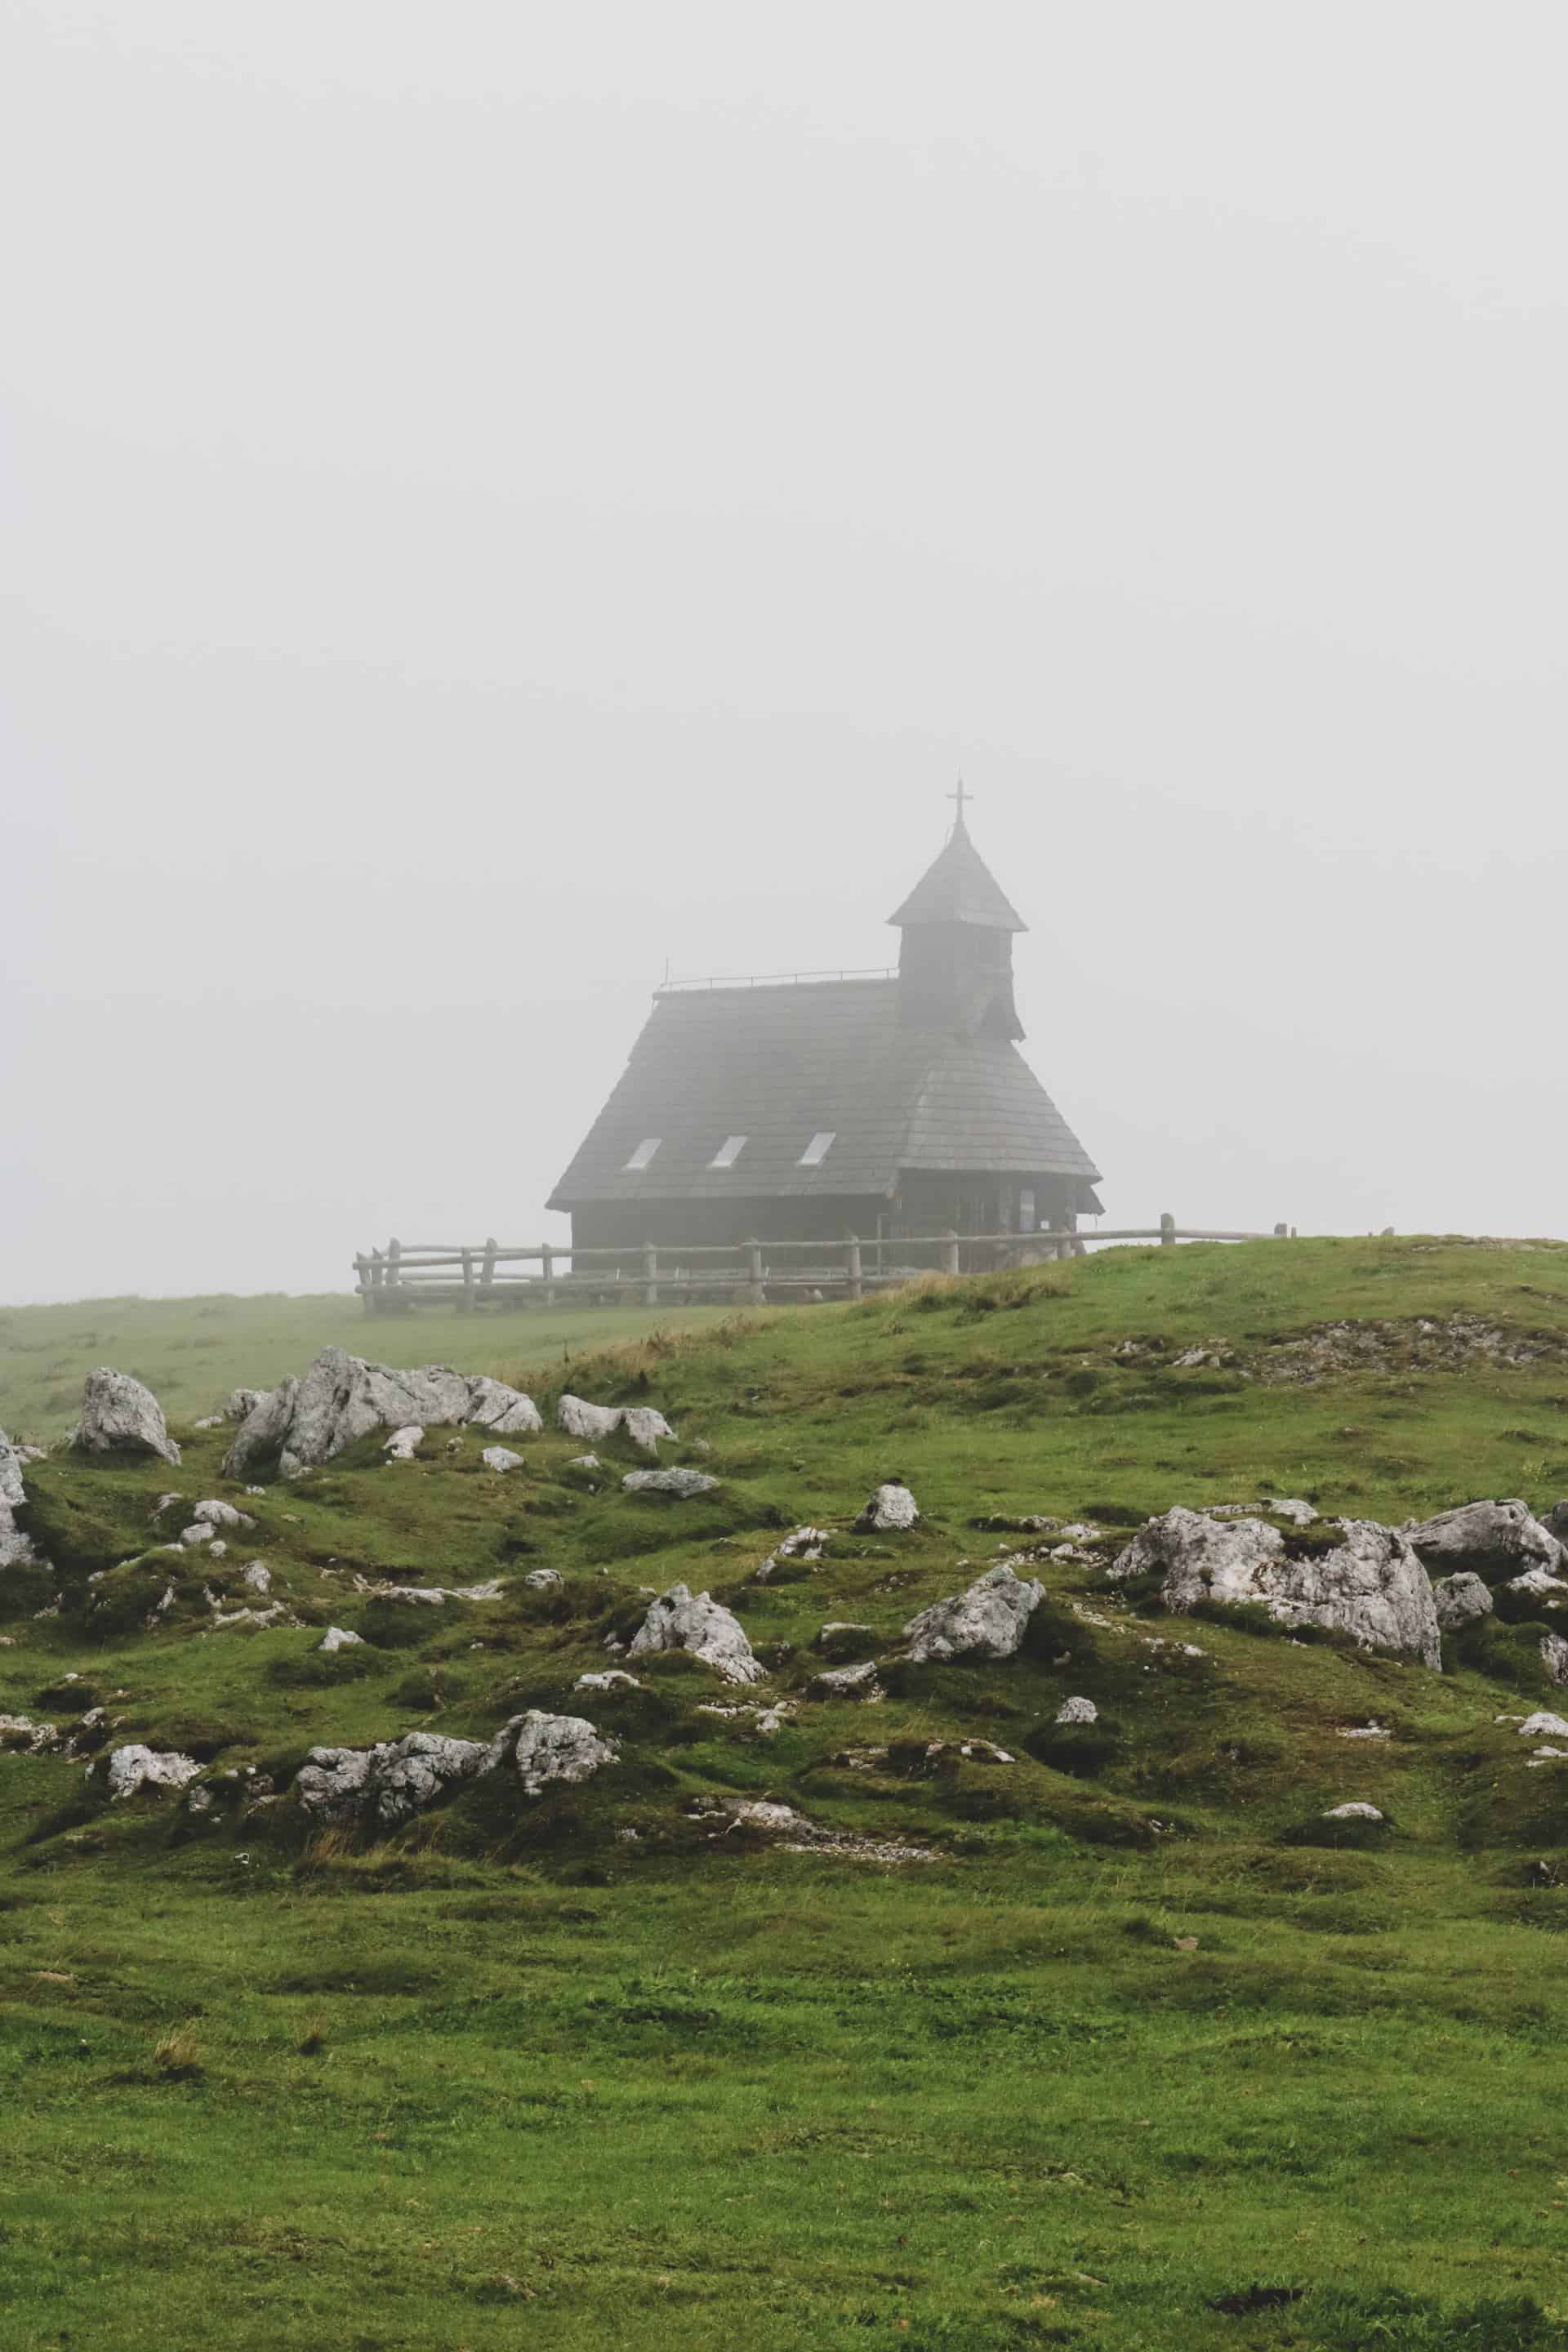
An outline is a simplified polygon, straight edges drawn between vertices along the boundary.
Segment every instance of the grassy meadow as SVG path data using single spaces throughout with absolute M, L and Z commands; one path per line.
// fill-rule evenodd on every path
M 486 2352 L 494 2347 L 1568 2347 L 1568 2142 L 1558 2070 L 1568 1895 L 1564 1763 L 1533 1766 L 1517 1718 L 1559 1704 L 1522 1606 L 1445 1641 L 1445 1673 L 1217 1615 L 1173 1622 L 1104 1580 L 1103 1561 L 1150 1511 L 1275 1494 L 1393 1522 L 1478 1495 L 1568 1496 L 1568 1250 L 1383 1241 L 1125 1250 L 995 1280 L 930 1284 L 861 1306 L 555 1328 L 479 1318 L 363 1324 L 353 1302 L 234 1300 L 14 1311 L 0 1337 L 0 1374 L 47 1429 L 69 1423 L 41 1390 L 107 1360 L 152 1380 L 186 1454 L 181 1469 L 53 1455 L 29 1466 L 27 1522 L 50 1565 L 0 1573 L 0 1711 L 66 1721 L 101 1702 L 123 1740 L 181 1748 L 210 1768 L 211 1814 L 152 1793 L 110 1805 L 82 1758 L 0 1752 L 0 2338 L 6 2346 Z M 519 1378 L 548 1412 L 560 1390 L 662 1406 L 718 1491 L 688 1503 L 620 1489 L 637 1455 L 610 1442 L 595 1481 L 552 1429 L 505 1478 L 484 1468 L 477 1433 L 385 1468 L 374 1440 L 294 1485 L 246 1495 L 219 1473 L 226 1433 L 189 1427 L 230 1386 L 300 1370 L 325 1339 Z M 622 1752 L 595 1780 L 527 1800 L 495 1774 L 382 1842 L 304 1825 L 287 1791 L 307 1748 L 432 1729 L 477 1738 L 527 1706 L 589 1714 Z M 885 1665 L 882 1704 L 809 1698 L 824 1621 L 854 1622 L 859 1652 L 891 1659 L 906 1620 L 1027 1539 L 973 1524 L 1035 1512 L 1098 1525 L 1093 1556 L 1021 1567 L 1047 1587 L 1021 1654 L 1000 1664 Z M 769 1678 L 738 1694 L 682 1655 L 636 1661 L 640 1691 L 571 1695 L 677 1578 L 736 1611 Z M 231 1498 L 258 1522 L 223 1558 L 147 1553 L 159 1495 Z M 758 1796 L 784 1801 L 844 1846 L 794 1853 L 714 1809 Z M 854 1529 L 871 1484 L 907 1475 L 924 1516 L 906 1537 Z M 258 1557 L 299 1622 L 214 1628 Z M 452 1586 L 500 1576 L 499 1601 L 399 1605 L 355 1585 L 381 1575 Z M 825 1558 L 751 1580 L 783 1531 L 807 1520 L 831 1531 Z M 788 1709 L 775 1733 L 713 1708 L 761 1697 Z M 1066 1695 L 1094 1699 L 1095 1726 L 1058 1727 Z M 1378 1805 L 1384 1824 L 1324 1822 L 1347 1801 Z M 365 1637 L 334 1657 L 315 1649 L 329 1622 Z

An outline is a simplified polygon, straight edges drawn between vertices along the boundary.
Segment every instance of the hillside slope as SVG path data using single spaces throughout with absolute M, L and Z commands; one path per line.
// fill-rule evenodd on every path
M 718 1482 L 689 1500 L 622 1486 L 647 1458 L 625 1433 L 585 1444 L 552 1426 L 562 1366 L 500 1366 L 546 1412 L 504 1474 L 484 1464 L 485 1432 L 429 1430 L 414 1461 L 386 1465 L 378 1432 L 295 1483 L 226 1480 L 227 1430 L 172 1423 L 183 1464 L 57 1452 L 27 1465 L 24 1524 L 45 1560 L 1 1571 L 0 1713 L 56 1725 L 79 1752 L 16 1730 L 0 1762 L 0 2046 L 12 2150 L 0 2219 L 0 2279 L 26 2344 L 839 2346 L 1489 2346 L 1567 2344 L 1568 2260 L 1554 2072 L 1568 1864 L 1562 1771 L 1520 1722 L 1554 1706 L 1546 1600 L 1512 1602 L 1445 1643 L 1445 1671 L 1271 1626 L 1255 1611 L 1173 1619 L 1105 1570 L 1150 1514 L 1279 1496 L 1392 1525 L 1477 1496 L 1568 1496 L 1568 1252 L 1456 1244 L 1306 1244 L 1109 1254 L 1067 1267 L 650 1337 L 571 1363 L 577 1394 L 662 1408 L 680 1434 L 660 1455 Z M 426 1734 L 480 1744 L 531 1710 L 588 1717 L 618 1760 L 531 1796 L 513 1769 L 488 1769 L 393 1829 L 305 1812 L 296 1775 L 308 1751 Z M 904 1628 L 1004 1557 L 1046 1590 L 1016 1656 L 911 1664 Z M 654 1595 L 680 1581 L 735 1613 L 763 1678 L 731 1685 L 690 1655 L 628 1651 Z M 195 1789 L 109 1797 L 106 1756 L 134 1742 L 202 1766 Z M 225 1550 L 159 1551 L 205 1497 L 246 1514 Z M 902 1475 L 921 1503 L 912 1530 L 857 1528 L 868 1490 Z M 880 1698 L 814 1696 L 817 1675 L 873 1656 Z M 821 1554 L 762 1561 L 808 1523 Z M 986 1527 L 1043 1514 L 1088 1533 Z M 490 1595 L 417 1602 L 385 1585 Z M 613 1667 L 640 1686 L 576 1687 Z M 323 1654 L 328 1624 L 362 1639 Z

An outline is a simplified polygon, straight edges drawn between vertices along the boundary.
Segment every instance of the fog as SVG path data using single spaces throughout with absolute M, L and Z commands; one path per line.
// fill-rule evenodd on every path
M 348 1286 L 353 1252 L 379 1241 L 564 1236 L 542 1203 L 620 1069 L 661 976 L 882 966 L 897 953 L 885 920 L 942 845 L 962 772 L 974 842 L 1031 927 L 1016 952 L 1026 1055 L 1105 1173 L 1106 1223 L 1565 1233 L 1563 1033 L 1568 152 L 1559 121 L 1568 27 L 1555 6 L 1282 5 L 577 5 L 387 0 L 12 0 L 0 23 L 0 183 L 6 228 L 0 455 L 1 1297 Z

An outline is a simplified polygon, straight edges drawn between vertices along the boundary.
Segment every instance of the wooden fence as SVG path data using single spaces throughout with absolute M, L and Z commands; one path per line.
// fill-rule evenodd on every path
M 754 1304 L 830 1297 L 853 1299 L 928 1276 L 995 1271 L 1082 1255 L 1088 1242 L 1240 1242 L 1294 1237 L 1290 1228 L 1278 1223 L 1270 1234 L 1182 1228 L 1168 1212 L 1152 1229 L 961 1235 L 954 1231 L 863 1243 L 859 1238 L 706 1244 L 670 1244 L 574 1248 L 565 1244 L 500 1245 L 492 1238 L 477 1244 L 405 1244 L 396 1240 L 353 1259 L 359 1294 L 368 1314 L 405 1314 L 425 1304 L 474 1312 L 483 1306 L 521 1310 L 570 1301 L 580 1306 L 715 1301 Z

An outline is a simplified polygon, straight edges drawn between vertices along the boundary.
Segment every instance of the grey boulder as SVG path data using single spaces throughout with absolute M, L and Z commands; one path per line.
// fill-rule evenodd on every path
M 1329 1551 L 1291 1559 L 1279 1532 L 1256 1519 L 1222 1522 L 1178 1507 L 1146 1524 L 1112 1566 L 1113 1578 L 1160 1573 L 1162 1602 L 1178 1614 L 1203 1601 L 1226 1605 L 1256 1603 L 1286 1626 L 1316 1625 L 1348 1635 L 1360 1644 L 1418 1656 L 1433 1668 L 1440 1668 L 1440 1633 L 1430 1579 L 1406 1537 L 1369 1521 L 1341 1521 L 1342 1544 Z
M 322 1640 L 317 1646 L 320 1651 L 331 1654 L 348 1647 L 363 1645 L 363 1637 L 355 1632 L 332 1625 L 328 1628 Z
M 297 1800 L 303 1811 L 322 1822 L 362 1822 L 380 1831 L 394 1829 L 417 1812 L 510 1761 L 516 1769 L 526 1793 L 535 1795 L 550 1781 L 580 1782 L 616 1759 L 616 1750 L 585 1718 L 531 1711 L 510 1719 L 493 1741 L 478 1742 L 418 1732 L 367 1748 L 314 1748 L 295 1779 Z
M 586 1718 L 532 1710 L 509 1723 L 500 1737 L 503 1753 L 509 1752 L 527 1794 L 537 1795 L 549 1782 L 581 1783 L 616 1760 L 616 1748 Z
M 1045 1590 L 1038 1581 L 1019 1580 L 1010 1564 L 1003 1561 L 978 1579 L 963 1593 L 935 1602 L 904 1626 L 909 1642 L 908 1657 L 913 1663 L 945 1660 L 962 1655 L 1003 1660 L 1016 1654 L 1022 1643 L 1028 1622 Z
M 181 1459 L 179 1448 L 168 1435 L 163 1412 L 152 1392 L 140 1381 L 105 1366 L 91 1370 L 85 1382 L 79 1418 L 70 1444 L 79 1451 L 98 1454 L 119 1452 L 153 1454 L 177 1465 Z
M 868 1532 L 889 1532 L 908 1530 L 919 1521 L 920 1514 L 912 1492 L 902 1482 L 889 1481 L 879 1485 L 868 1501 L 856 1522 L 857 1528 Z
M 30 1562 L 36 1556 L 29 1539 L 16 1525 L 15 1513 L 26 1504 L 22 1458 L 4 1432 L 0 1430 L 0 1569 Z
M 110 1753 L 107 1768 L 107 1787 L 111 1801 L 132 1796 L 143 1787 L 182 1789 L 204 1769 L 197 1761 L 176 1751 L 154 1751 L 143 1745 L 121 1746 Z
M 486 1468 L 502 1475 L 523 1464 L 523 1457 L 509 1448 L 500 1445 L 490 1445 L 482 1450 L 481 1459 Z
M 666 1469 L 636 1471 L 626 1474 L 622 1480 L 623 1488 L 629 1492 L 668 1494 L 682 1499 L 689 1499 L 715 1490 L 720 1482 L 710 1475 L 688 1467 L 674 1467 Z
M 1568 1581 L 1542 1566 L 1535 1566 L 1506 1582 L 1500 1589 L 1517 1599 L 1535 1601 L 1547 1610 L 1559 1608 L 1568 1601 Z
M 1085 1696 L 1074 1696 L 1066 1699 L 1058 1710 L 1054 1719 L 1057 1726 L 1091 1725 L 1098 1721 L 1099 1712 L 1096 1703 Z
M 543 1429 L 542 1418 L 531 1397 L 489 1376 L 478 1376 L 469 1381 L 471 1397 L 465 1423 L 497 1436 L 538 1433 Z
M 731 1683 L 751 1684 L 763 1679 L 763 1668 L 754 1656 L 742 1627 L 731 1613 L 704 1592 L 694 1597 L 684 1583 L 676 1583 L 650 1604 L 644 1621 L 630 1643 L 628 1655 L 635 1656 L 669 1650 L 683 1650 L 697 1656 Z
M 660 1439 L 675 1440 L 676 1434 L 662 1413 L 649 1407 L 603 1407 L 568 1393 L 560 1398 L 557 1408 L 557 1425 L 565 1434 L 583 1441 L 598 1442 L 623 1432 L 644 1452 L 656 1456 Z
M 881 1696 L 875 1660 L 825 1670 L 815 1675 L 808 1685 L 810 1696 L 820 1699 L 871 1700 Z
M 1449 1633 L 1494 1611 L 1491 1591 L 1480 1577 L 1467 1570 L 1433 1580 L 1433 1593 L 1440 1630 Z
M 1470 1570 L 1491 1583 L 1540 1567 L 1553 1575 L 1563 1572 L 1563 1552 L 1558 1538 L 1535 1518 L 1525 1500 L 1477 1500 L 1423 1521 L 1409 1523 L 1402 1530 L 1430 1571 Z

